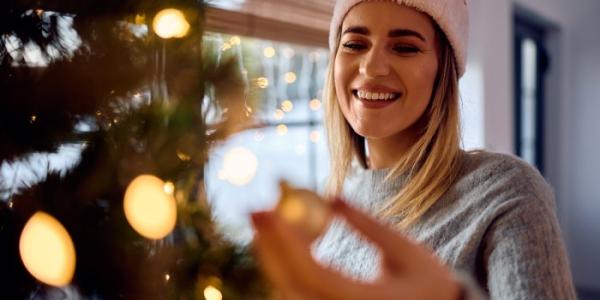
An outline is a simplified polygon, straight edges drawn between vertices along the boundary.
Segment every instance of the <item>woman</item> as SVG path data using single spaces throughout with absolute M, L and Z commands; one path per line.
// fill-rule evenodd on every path
M 331 62 L 327 87 L 327 125 L 332 163 L 329 191 L 331 195 L 342 195 L 350 205 L 339 199 L 333 201 L 332 208 L 343 220 L 336 220 L 315 249 L 316 262 L 311 254 L 310 241 L 272 212 L 255 213 L 252 220 L 256 229 L 255 246 L 265 272 L 285 299 L 499 299 L 575 299 L 569 267 L 554 210 L 553 194 L 539 173 L 523 162 L 510 156 L 483 152 L 465 152 L 459 149 L 458 80 L 465 70 L 468 2 L 464 0 L 429 0 L 381 1 L 339 0 L 336 4 L 330 32 Z M 385 226 L 373 220 L 369 214 L 377 217 Z

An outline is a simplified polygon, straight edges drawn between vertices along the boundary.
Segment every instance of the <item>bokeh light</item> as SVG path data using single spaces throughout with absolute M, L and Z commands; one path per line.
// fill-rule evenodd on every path
M 311 110 L 316 111 L 320 109 L 322 104 L 321 105 L 321 101 L 318 99 L 313 99 L 309 102 L 309 106 Z
M 222 293 L 216 288 L 210 285 L 204 289 L 204 296 L 206 300 L 222 300 Z
M 276 109 L 274 113 L 274 117 L 276 120 L 280 120 L 284 118 L 285 114 L 283 110 L 279 109 Z
M 286 74 L 285 72 L 284 78 L 287 83 L 290 84 L 295 82 L 297 78 L 296 74 L 293 72 L 287 72 Z
M 256 83 L 259 88 L 263 88 L 263 89 L 268 87 L 269 83 L 268 79 L 264 77 L 260 77 L 256 79 Z
M 318 131 L 314 130 L 312 131 L 311 131 L 310 135 L 310 139 L 313 143 L 317 143 L 320 139 L 320 133 Z
M 263 55 L 267 58 L 272 58 L 276 53 L 275 49 L 272 47 L 265 47 L 263 50 Z
M 288 128 L 285 124 L 281 124 L 277 126 L 276 129 L 277 134 L 282 135 L 283 135 L 287 134 L 288 130 Z
M 141 235 L 149 239 L 157 240 L 163 238 L 169 234 L 175 226 L 177 217 L 177 211 L 176 202 L 172 192 L 174 189 L 173 183 L 167 184 L 157 177 L 152 175 L 140 175 L 133 180 L 127 188 L 124 199 L 124 209 L 126 218 L 132 227 Z
M 21 234 L 19 244 L 19 248 L 21 259 L 27 270 L 38 280 L 47 284 L 55 286 L 64 286 L 70 283 L 74 273 L 76 261 L 74 245 L 68 233 L 61 223 L 51 216 L 42 212 L 37 212 L 27 222 Z
M 238 186 L 242 186 L 248 184 L 254 177 L 258 168 L 258 161 L 254 153 L 247 149 L 242 147 L 236 147 L 228 151 L 225 155 L 223 161 L 222 174 L 223 178 L 232 184 Z
M 184 14 L 179 9 L 169 8 L 159 11 L 154 18 L 153 23 L 153 29 L 158 36 L 164 39 L 177 38 L 181 38 L 187 35 L 190 29 L 190 25 L 186 19 Z
M 294 106 L 292 101 L 288 100 L 284 100 L 281 104 L 281 109 L 285 112 L 290 112 L 292 111 Z

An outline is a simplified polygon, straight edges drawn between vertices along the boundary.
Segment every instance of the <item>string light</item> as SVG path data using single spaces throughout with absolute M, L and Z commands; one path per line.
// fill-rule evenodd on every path
M 159 11 L 154 18 L 153 23 L 153 28 L 156 34 L 160 37 L 164 39 L 177 38 L 181 38 L 187 35 L 190 28 L 190 25 L 186 19 L 184 14 L 179 9 L 169 8 Z
M 176 202 L 172 193 L 174 186 L 164 182 L 158 177 L 151 175 L 141 175 L 132 180 L 126 190 L 124 198 L 124 208 L 126 219 L 135 230 L 141 235 L 149 239 L 157 240 L 163 238 L 172 231 L 176 223 L 177 213 Z
M 241 40 L 239 36 L 234 36 L 232 37 L 231 37 L 229 42 L 231 43 L 229 44 L 235 45 L 239 45 L 241 44 Z
M 314 111 L 316 111 L 320 109 L 322 104 L 321 105 L 321 101 L 318 99 L 312 99 L 309 103 L 309 107 Z
M 237 147 L 228 151 L 225 155 L 223 161 L 222 173 L 223 178 L 233 185 L 240 186 L 248 184 L 254 177 L 258 168 L 258 161 L 254 153 L 247 149 L 242 147 Z
M 297 77 L 295 73 L 293 72 L 287 72 L 284 76 L 285 81 L 289 84 L 294 83 L 296 81 Z
M 163 191 L 168 195 L 173 195 L 175 190 L 175 187 L 173 183 L 169 181 L 167 181 L 163 186 Z
M 279 109 L 276 109 L 274 113 L 274 117 L 276 120 L 280 120 L 284 118 L 285 114 L 283 110 Z
M 288 130 L 288 127 L 286 125 L 282 124 L 281 124 L 276 127 L 276 131 L 278 135 L 283 135 L 287 134 Z
M 281 104 L 281 109 L 285 112 L 291 112 L 293 109 L 293 105 L 292 101 L 288 100 L 284 100 Z
M 222 300 L 222 293 L 216 288 L 211 285 L 210 285 L 205 288 L 203 293 L 206 300 Z
M 140 25 L 145 24 L 145 15 L 143 14 L 136 14 L 134 22 L 136 25 Z
M 164 278 L 165 276 L 165 281 L 169 281 L 170 280 L 170 276 L 167 272 L 167 274 L 165 274 Z
M 38 280 L 47 284 L 55 286 L 64 286 L 70 283 L 75 270 L 75 248 L 70 236 L 62 224 L 53 217 L 43 212 L 36 212 L 28 221 L 25 225 L 21 234 L 19 244 L 20 255 L 24 265 L 28 272 Z
M 288 47 L 284 49 L 283 52 L 284 57 L 289 59 L 293 57 L 295 55 L 295 51 L 291 48 Z
M 320 133 L 318 131 L 314 130 L 312 131 L 311 131 L 310 135 L 310 139 L 313 143 L 317 143 L 319 141 L 320 137 Z
M 272 47 L 265 47 L 263 50 L 263 55 L 267 58 L 272 58 L 276 53 L 275 49 Z
M 256 79 L 256 83 L 259 88 L 263 88 L 263 89 L 268 87 L 269 83 L 268 79 L 264 77 L 260 77 Z
M 37 116 L 36 115 L 32 115 L 30 118 L 30 123 L 32 123 L 32 124 L 37 120 Z
M 176 155 L 177 155 L 178 158 L 182 161 L 189 161 L 191 160 L 191 156 L 190 155 L 185 153 L 181 151 L 177 151 Z

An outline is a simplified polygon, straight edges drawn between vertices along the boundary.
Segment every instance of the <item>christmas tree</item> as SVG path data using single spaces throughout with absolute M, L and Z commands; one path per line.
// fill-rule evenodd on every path
M 203 171 L 210 147 L 250 123 L 254 93 L 236 55 L 222 55 L 219 46 L 203 39 L 204 2 L 189 0 L 162 0 L 44 1 L 16 0 L 0 2 L 0 161 L 3 172 L 0 178 L 0 281 L 3 299 L 43 298 L 148 299 L 258 299 L 268 298 L 267 288 L 248 249 L 228 242 L 215 228 L 205 196 Z M 40 155 L 48 155 L 68 148 L 76 153 L 66 169 L 58 170 L 49 164 L 39 165 Z M 26 180 L 16 174 L 25 170 L 30 173 Z

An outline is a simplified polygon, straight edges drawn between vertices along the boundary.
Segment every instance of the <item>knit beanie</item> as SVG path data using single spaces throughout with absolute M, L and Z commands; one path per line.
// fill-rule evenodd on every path
M 467 51 L 469 21 L 468 8 L 468 4 L 470 0 L 386 0 L 410 7 L 411 7 L 430 16 L 439 26 L 446 36 L 454 52 L 457 63 L 459 78 L 464 74 Z M 329 45 L 331 53 L 335 53 L 338 45 L 336 40 L 342 25 L 343 20 L 351 8 L 362 2 L 366 2 L 387 1 L 385 0 L 337 0 L 335 6 L 330 26 L 329 39 Z

